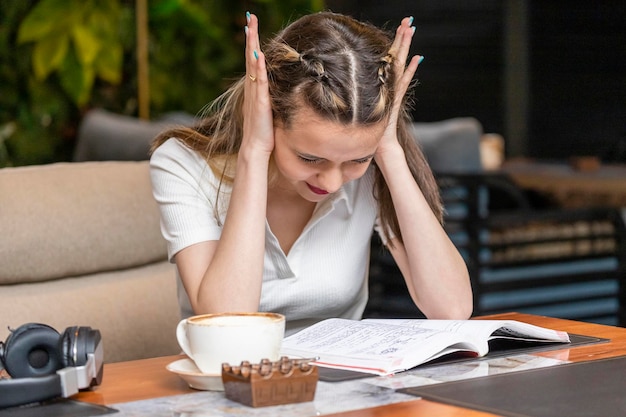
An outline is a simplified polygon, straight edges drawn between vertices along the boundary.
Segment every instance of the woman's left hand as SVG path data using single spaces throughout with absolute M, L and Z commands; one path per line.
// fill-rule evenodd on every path
M 397 129 L 398 119 L 401 115 L 402 104 L 406 93 L 420 62 L 422 61 L 423 57 L 419 55 L 413 56 L 407 66 L 406 64 L 412 39 L 415 29 L 412 25 L 413 17 L 407 17 L 402 20 L 400 25 L 396 31 L 396 35 L 389 52 L 393 59 L 392 64 L 394 68 L 395 78 L 395 94 L 389 119 L 376 153 L 376 159 L 380 158 L 383 154 L 390 150 L 400 146 L 397 139 Z

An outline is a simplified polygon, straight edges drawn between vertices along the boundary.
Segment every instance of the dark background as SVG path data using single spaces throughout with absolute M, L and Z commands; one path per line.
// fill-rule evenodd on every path
M 425 60 L 418 70 L 417 102 L 414 117 L 416 121 L 432 121 L 461 116 L 473 116 L 480 120 L 486 132 L 500 133 L 505 137 L 507 155 L 552 159 L 583 155 L 599 156 L 605 162 L 626 162 L 626 1 L 555 0 L 327 0 L 329 10 L 345 13 L 394 31 L 402 17 L 412 15 L 416 29 L 411 53 L 425 55 Z

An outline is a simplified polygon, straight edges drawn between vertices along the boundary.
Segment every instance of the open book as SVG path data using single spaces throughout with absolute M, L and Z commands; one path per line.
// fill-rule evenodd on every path
M 315 364 L 320 366 L 364 372 L 381 375 L 387 375 L 406 370 L 451 353 L 460 352 L 479 357 L 489 353 L 489 340 L 504 339 L 537 342 L 552 342 L 569 343 L 569 335 L 565 332 L 557 331 L 517 321 L 503 320 L 442 320 L 420 319 L 378 319 L 354 320 L 331 318 L 322 321 L 284 339 L 281 353 L 288 356 L 317 357 Z

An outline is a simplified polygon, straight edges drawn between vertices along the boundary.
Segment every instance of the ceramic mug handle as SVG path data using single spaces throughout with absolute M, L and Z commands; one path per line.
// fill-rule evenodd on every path
M 189 358 L 193 359 L 193 356 L 191 352 L 187 335 L 187 319 L 182 319 L 177 326 L 176 333 L 177 340 L 180 346 L 183 351 Z

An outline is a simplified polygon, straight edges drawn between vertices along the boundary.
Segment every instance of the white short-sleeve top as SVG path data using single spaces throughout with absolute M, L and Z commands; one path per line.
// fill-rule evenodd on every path
M 284 314 L 287 320 L 287 335 L 324 318 L 337 317 L 360 319 L 367 302 L 368 292 L 367 282 L 369 259 L 370 240 L 377 218 L 377 204 L 373 194 L 374 171 L 371 166 L 363 177 L 345 184 L 340 190 L 317 204 L 312 217 L 288 253 L 283 252 L 276 237 L 266 221 L 264 272 L 259 311 L 269 311 Z M 160 146 L 152 155 L 150 163 L 154 196 L 160 207 L 162 233 L 167 242 L 169 259 L 172 263 L 174 255 L 185 247 L 204 241 L 219 240 L 228 204 L 230 185 L 222 183 L 220 194 L 217 199 L 219 180 L 202 157 L 173 137 Z M 182 317 L 187 317 L 194 314 L 178 277 L 178 286 Z

